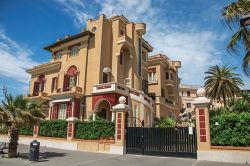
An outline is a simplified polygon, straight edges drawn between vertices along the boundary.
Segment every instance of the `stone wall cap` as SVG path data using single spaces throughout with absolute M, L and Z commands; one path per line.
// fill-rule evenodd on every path
M 112 108 L 114 112 L 118 112 L 116 111 L 122 112 L 126 112 L 132 109 L 131 108 L 131 107 L 125 104 L 118 104 L 112 107 Z
M 74 122 L 80 120 L 76 117 L 70 117 L 65 120 L 68 122 Z
M 205 97 L 200 97 L 196 98 L 193 102 L 190 102 L 195 105 L 204 104 L 211 104 L 211 100 Z

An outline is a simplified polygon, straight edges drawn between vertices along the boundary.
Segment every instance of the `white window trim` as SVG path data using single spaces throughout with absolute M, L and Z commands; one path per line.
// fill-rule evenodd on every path
M 67 109 L 67 104 L 60 104 L 59 106 L 58 115 L 58 119 L 66 119 Z M 62 109 L 63 107 L 63 111 Z

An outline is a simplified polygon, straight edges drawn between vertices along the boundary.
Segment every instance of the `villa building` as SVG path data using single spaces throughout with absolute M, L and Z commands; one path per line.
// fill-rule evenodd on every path
M 112 121 L 115 119 L 115 114 L 112 110 L 112 107 L 117 104 L 119 96 L 125 96 L 127 99 L 127 104 L 131 106 L 130 116 L 136 117 L 145 122 L 145 126 L 151 126 L 155 112 L 155 108 L 153 100 L 148 95 L 148 53 L 154 49 L 143 37 L 146 32 L 146 25 L 143 23 L 134 23 L 129 21 L 123 16 L 115 16 L 107 19 L 105 15 L 101 15 L 97 18 L 88 20 L 86 26 L 80 33 L 72 36 L 67 35 L 62 39 L 57 39 L 55 43 L 48 45 L 44 49 L 52 53 L 50 62 L 36 66 L 26 71 L 31 75 L 29 94 L 29 98 L 47 101 L 49 106 L 48 119 L 65 119 L 72 117 L 82 120 L 95 120 L 97 115 Z M 165 93 L 169 92 L 168 99 L 173 100 L 177 98 L 175 87 L 178 83 L 178 78 L 176 74 L 177 69 L 181 64 L 178 62 L 170 62 L 165 60 L 164 64 L 155 64 L 155 68 L 163 71 L 166 68 L 169 72 L 174 73 L 169 75 L 174 80 L 162 80 L 167 82 L 159 84 L 164 85 Z M 160 107 L 165 107 L 177 112 L 177 107 L 174 105 L 166 104 Z M 154 65 L 155 58 L 150 58 L 149 62 L 152 70 Z M 138 126 L 138 121 L 130 121 L 131 125 Z M 153 86 L 150 85 L 150 91 Z M 161 65 L 167 66 L 165 68 Z M 158 78 L 161 78 L 159 74 Z
M 180 84 L 179 90 L 180 92 L 179 91 L 181 98 L 181 103 L 182 101 L 181 108 L 185 109 L 189 112 L 192 112 L 193 111 L 195 107 L 192 103 L 197 97 L 197 90 L 202 87 L 198 85 L 190 85 L 184 84 Z
M 156 117 L 163 117 L 168 116 L 174 119 L 175 119 L 179 116 L 181 107 L 181 100 L 179 94 L 179 86 L 180 80 L 178 76 L 178 70 L 181 66 L 181 62 L 179 61 L 171 61 L 166 55 L 158 54 L 157 55 L 151 56 L 148 59 L 149 89 L 149 95 L 153 98 L 154 98 L 156 109 Z

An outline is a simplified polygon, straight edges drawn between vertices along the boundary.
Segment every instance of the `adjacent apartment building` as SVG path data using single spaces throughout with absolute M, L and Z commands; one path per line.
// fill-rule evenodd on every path
M 111 121 L 115 121 L 115 114 L 112 110 L 112 107 L 117 104 L 120 96 L 125 96 L 127 99 L 127 103 L 132 109 L 129 113 L 131 117 L 135 117 L 140 120 L 130 120 L 130 126 L 140 126 L 140 121 L 144 120 L 145 126 L 151 126 L 155 116 L 160 117 L 169 116 L 175 119 L 179 116 L 181 106 L 181 102 L 178 89 L 180 80 L 178 76 L 178 70 L 181 66 L 181 61 L 171 61 L 167 56 L 159 54 L 152 56 L 147 55 L 153 51 L 153 47 L 142 37 L 146 32 L 146 25 L 143 23 L 137 23 L 131 22 L 123 16 L 114 16 L 108 19 L 104 14 L 98 17 L 87 21 L 86 28 L 79 33 L 71 36 L 67 35 L 62 39 L 58 39 L 53 43 L 43 48 L 51 53 L 51 58 L 50 62 L 33 67 L 27 71 L 31 76 L 29 91 L 29 99 L 42 100 L 48 104 L 48 112 L 47 119 L 65 119 L 72 117 L 82 120 L 96 120 L 96 115 Z
M 179 90 L 180 90 L 181 102 L 182 102 L 181 107 L 181 108 L 185 109 L 189 112 L 192 112 L 194 109 L 195 108 L 193 104 L 192 103 L 195 99 L 196 97 L 197 99 L 197 90 L 202 87 L 198 85 L 190 85 L 184 84 L 180 84 Z
M 179 95 L 179 86 L 180 80 L 178 76 L 178 70 L 181 66 L 181 62 L 179 61 L 171 61 L 166 55 L 158 54 L 157 55 L 151 56 L 148 59 L 149 89 L 149 95 L 153 98 L 155 102 L 156 112 L 156 117 L 163 117 L 168 116 L 174 119 L 175 119 L 179 116 L 181 107 L 181 99 Z

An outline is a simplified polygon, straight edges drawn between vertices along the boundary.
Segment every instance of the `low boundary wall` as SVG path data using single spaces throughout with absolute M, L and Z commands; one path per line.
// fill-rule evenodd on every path
M 83 151 L 96 152 L 109 153 L 110 151 L 110 145 L 115 143 L 111 140 L 77 140 L 67 141 L 67 139 L 61 138 L 41 137 L 34 138 L 31 136 L 22 136 L 22 134 L 19 138 L 19 143 L 22 144 L 26 145 L 30 145 L 30 142 L 34 140 L 35 139 L 39 141 L 40 142 L 40 146 L 54 148 L 58 149 L 73 150 Z M 10 142 L 9 141 L 8 135 L 6 135 L 0 134 L 0 141 L 6 142 Z

